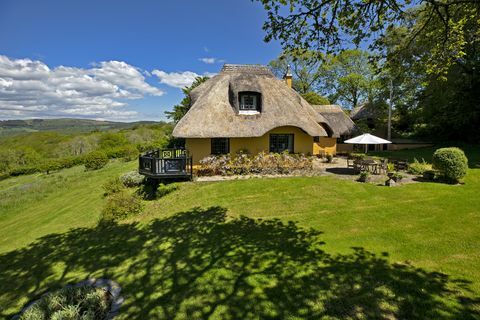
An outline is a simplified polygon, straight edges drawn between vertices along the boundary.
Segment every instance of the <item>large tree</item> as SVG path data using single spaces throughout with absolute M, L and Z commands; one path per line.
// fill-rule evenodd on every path
M 330 100 L 335 103 L 339 103 L 347 107 L 353 108 L 357 107 L 360 103 L 373 102 L 377 96 L 380 84 L 376 76 L 373 68 L 369 60 L 370 55 L 367 52 L 359 50 L 345 50 L 336 55 L 328 55 L 322 64 L 319 72 L 322 91 L 327 94 Z
M 466 23 L 462 29 L 458 30 L 457 36 L 466 40 L 462 50 L 462 56 L 446 66 L 439 67 L 440 73 L 432 69 L 432 52 L 440 49 L 442 37 L 438 32 L 443 24 L 440 17 L 429 17 L 420 7 L 408 11 L 408 17 L 402 25 L 389 28 L 379 42 L 385 49 L 386 56 L 382 64 L 386 82 L 393 79 L 395 111 L 394 126 L 401 131 L 420 134 L 427 134 L 435 138 L 462 139 L 474 140 L 480 138 L 478 130 L 480 123 L 480 73 L 480 62 L 478 53 L 480 48 L 479 26 L 475 23 Z M 461 8 L 450 16 L 452 20 L 460 20 L 472 11 L 466 7 Z M 421 37 L 417 37 L 412 41 L 408 36 L 413 32 L 423 29 L 424 33 Z M 456 51 L 460 48 L 451 47 L 451 51 Z M 430 22 L 425 26 L 426 21 Z
M 263 4 L 269 16 L 263 26 L 266 32 L 265 41 L 269 41 L 274 39 L 279 40 L 285 51 L 302 49 L 328 53 L 349 47 L 352 43 L 358 47 L 362 42 L 370 43 L 372 49 L 382 49 L 378 45 L 378 39 L 390 28 L 405 22 L 409 14 L 409 8 L 417 7 L 423 19 L 411 29 L 399 50 L 403 50 L 418 38 L 427 37 L 435 39 L 435 45 L 429 49 L 429 57 L 426 61 L 429 73 L 440 74 L 445 73 L 449 66 L 465 56 L 465 50 L 468 43 L 468 36 L 464 32 L 466 28 L 473 30 L 472 36 L 479 39 L 480 13 L 480 0 L 409 0 L 405 1 L 395 0 L 256 0 Z
M 174 106 L 172 111 L 166 111 L 165 113 L 168 118 L 173 120 L 175 124 L 187 113 L 191 106 L 191 99 L 189 94 L 192 90 L 200 85 L 209 79 L 209 77 L 196 77 L 193 83 L 188 87 L 183 88 L 182 90 L 184 94 L 184 98 L 181 100 L 180 104 Z
M 274 74 L 279 78 L 282 78 L 286 73 L 290 71 L 293 77 L 293 88 L 301 94 L 305 94 L 309 92 L 314 92 L 318 89 L 320 77 L 319 69 L 321 65 L 321 60 L 316 52 L 309 51 L 290 50 L 284 52 L 276 59 L 271 61 L 269 65 Z

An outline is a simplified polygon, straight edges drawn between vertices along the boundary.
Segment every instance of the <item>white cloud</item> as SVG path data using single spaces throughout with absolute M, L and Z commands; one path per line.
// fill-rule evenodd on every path
M 23 59 L 13 59 L 0 55 L 0 118 L 74 116 L 99 117 L 122 119 L 127 119 L 137 114 L 135 111 L 124 110 L 128 105 L 122 100 L 140 99 L 147 95 L 160 96 L 164 94 L 162 90 L 147 83 L 143 71 L 124 62 L 118 61 L 107 61 L 101 62 L 88 69 L 60 66 L 52 69 L 42 62 L 37 60 Z
M 214 57 L 202 57 L 204 58 L 199 58 L 198 60 L 206 64 L 223 63 L 224 63 L 227 61 L 223 59 L 219 59 Z
M 209 64 L 214 64 L 216 62 L 216 58 L 210 57 L 205 57 L 203 58 L 199 58 L 198 60 L 204 63 Z
M 153 70 L 151 73 L 159 78 L 161 84 L 165 84 L 172 87 L 181 88 L 188 87 L 194 82 L 195 78 L 203 76 L 191 71 L 177 72 L 168 73 L 161 70 Z M 202 75 L 210 77 L 216 74 L 206 72 Z
M 217 73 L 207 72 L 206 72 L 202 75 L 210 78 L 211 78 L 215 76 L 216 74 L 217 76 Z

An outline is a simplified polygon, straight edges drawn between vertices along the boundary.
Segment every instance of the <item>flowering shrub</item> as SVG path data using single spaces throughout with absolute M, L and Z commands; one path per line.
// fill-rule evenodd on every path
M 432 169 L 432 166 L 429 164 L 423 159 L 422 160 L 420 163 L 415 157 L 413 162 L 409 164 L 407 172 L 411 174 L 419 175 L 423 175 L 424 172 Z
M 136 171 L 131 171 L 126 173 L 119 177 L 121 181 L 125 187 L 134 187 L 139 186 L 143 183 L 144 179 L 144 176 L 140 174 L 135 170 Z
M 206 157 L 200 161 L 200 167 L 197 171 L 197 175 L 201 176 L 220 175 L 235 175 L 258 174 L 287 174 L 299 171 L 308 171 L 312 169 L 312 158 L 306 156 L 302 154 L 290 154 L 286 152 L 279 154 L 262 152 L 254 156 L 243 153 L 238 154 L 233 157 L 229 155 L 213 156 Z

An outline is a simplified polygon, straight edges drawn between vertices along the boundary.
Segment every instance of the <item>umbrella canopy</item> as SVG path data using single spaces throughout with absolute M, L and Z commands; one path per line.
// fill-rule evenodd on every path
M 388 144 L 392 142 L 376 136 L 367 133 L 344 141 L 344 143 L 355 144 Z
M 344 141 L 344 143 L 353 144 L 364 144 L 365 146 L 365 152 L 366 154 L 368 150 L 367 145 L 372 144 L 388 144 L 392 143 L 392 142 L 373 135 L 367 133 Z

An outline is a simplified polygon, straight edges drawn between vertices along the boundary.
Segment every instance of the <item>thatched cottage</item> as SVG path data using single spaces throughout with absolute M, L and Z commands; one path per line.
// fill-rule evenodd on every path
M 190 92 L 192 107 L 178 123 L 172 132 L 175 137 L 186 139 L 186 148 L 193 157 L 194 164 L 198 164 L 200 160 L 212 154 L 233 154 L 243 151 L 253 154 L 261 152 L 281 152 L 285 151 L 308 154 L 335 154 L 337 150 L 337 138 L 351 133 L 354 129 L 354 124 L 339 106 L 312 106 L 291 88 L 291 75 L 287 74 L 283 80 L 277 79 L 266 66 L 256 65 L 238 65 L 226 64 L 218 74 Z

